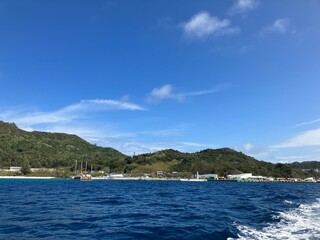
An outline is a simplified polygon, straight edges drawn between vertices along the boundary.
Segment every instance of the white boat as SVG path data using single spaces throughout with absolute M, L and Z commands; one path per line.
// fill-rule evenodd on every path
M 194 179 L 190 178 L 192 179 L 180 179 L 180 181 L 193 182 L 205 182 L 208 180 L 206 179 Z
M 207 180 L 208 179 L 203 179 L 199 178 L 199 174 L 197 171 L 196 178 L 192 178 L 184 179 L 183 178 L 179 180 L 181 181 L 192 182 L 206 182 Z
M 316 182 L 316 181 L 313 177 L 310 177 L 303 180 L 306 182 Z
M 80 181 L 91 181 L 92 180 L 92 176 L 88 173 L 83 173 L 81 174 L 80 175 Z
M 90 175 L 89 172 L 86 171 L 82 172 L 82 161 L 81 164 L 81 172 L 78 176 L 77 173 L 77 162 L 76 160 L 76 164 L 75 171 L 76 175 L 71 178 L 75 180 L 86 181 L 91 181 L 92 179 L 91 173 Z M 86 161 L 86 165 L 85 169 L 87 169 L 87 163 Z

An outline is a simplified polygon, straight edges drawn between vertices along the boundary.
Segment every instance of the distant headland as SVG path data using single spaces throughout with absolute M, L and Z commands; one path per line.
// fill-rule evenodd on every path
M 11 166 L 21 167 L 21 175 L 31 175 L 36 176 L 69 177 L 74 173 L 75 167 L 75 162 L 87 162 L 88 168 L 94 172 L 97 177 L 107 174 L 114 173 L 124 174 L 136 177 L 146 174 L 151 177 L 157 177 L 157 172 L 161 171 L 165 177 L 171 177 L 173 173 L 179 174 L 179 177 L 186 178 L 193 176 L 197 172 L 204 174 L 216 174 L 222 177 L 226 177 L 229 175 L 237 175 L 249 172 L 258 176 L 265 176 L 277 178 L 300 178 L 304 179 L 309 177 L 320 178 L 320 161 L 285 164 L 278 163 L 274 164 L 269 162 L 261 161 L 229 148 L 213 149 L 207 149 L 193 153 L 184 153 L 172 149 L 168 149 L 152 153 L 148 153 L 132 156 L 128 156 L 112 148 L 96 146 L 75 135 L 60 133 L 39 132 L 37 131 L 30 132 L 19 129 L 14 123 L 7 123 L 0 120 L 0 165 L 0 175 L 12 175 L 14 172 L 7 171 Z M 33 169 L 37 169 L 37 171 L 30 171 Z

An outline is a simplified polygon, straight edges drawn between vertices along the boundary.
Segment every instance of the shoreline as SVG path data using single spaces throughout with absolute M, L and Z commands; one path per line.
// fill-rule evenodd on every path
M 134 177 L 92 177 L 91 181 L 119 180 L 122 181 L 130 180 L 141 181 L 170 181 L 191 182 L 228 182 L 249 183 L 320 183 L 316 181 L 315 182 L 301 181 L 246 181 L 224 180 L 212 180 L 196 179 L 174 178 L 156 178 Z M 64 178 L 48 177 L 26 176 L 0 176 L 0 180 L 3 179 L 8 179 L 29 180 L 47 180 L 60 179 L 73 180 L 70 178 Z
M 38 180 L 45 179 L 57 179 L 54 177 L 41 177 L 25 176 L 0 176 L 0 179 L 40 179 Z

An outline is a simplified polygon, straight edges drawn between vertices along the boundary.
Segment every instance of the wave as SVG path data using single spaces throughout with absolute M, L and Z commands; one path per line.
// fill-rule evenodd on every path
M 277 215 L 273 217 L 275 221 L 260 229 L 243 225 L 238 225 L 235 227 L 239 230 L 238 238 L 227 238 L 230 240 L 234 239 L 247 240 L 247 239 L 254 240 L 285 239 L 295 240 L 316 239 L 320 239 L 320 197 L 316 201 L 310 204 L 302 204 L 298 207 L 294 209 L 287 211 L 278 213 Z

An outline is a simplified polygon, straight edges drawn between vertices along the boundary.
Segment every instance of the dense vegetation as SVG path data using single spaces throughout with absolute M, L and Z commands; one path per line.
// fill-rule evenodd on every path
M 152 171 L 159 170 L 170 172 L 176 171 L 181 172 L 194 172 L 198 171 L 203 174 L 210 173 L 216 173 L 222 176 L 230 174 L 236 174 L 250 172 L 256 175 L 280 177 L 305 177 L 309 174 L 296 167 L 286 164 L 274 164 L 257 160 L 242 153 L 229 148 L 224 148 L 220 149 L 208 149 L 194 153 L 182 153 L 171 149 L 169 150 L 165 150 L 154 153 L 138 155 L 131 158 L 126 158 L 127 169 L 139 169 L 140 172 L 154 170 Z
M 26 174 L 30 171 L 29 166 L 35 168 L 59 168 L 64 167 L 72 170 L 77 159 L 78 163 L 87 161 L 90 169 L 92 165 L 95 170 L 105 170 L 105 171 L 130 173 L 133 175 L 139 175 L 142 173 L 148 173 L 155 174 L 156 171 L 163 171 L 169 175 L 173 172 L 179 172 L 188 175 L 198 171 L 202 174 L 209 173 L 216 173 L 220 175 L 235 174 L 246 172 L 250 172 L 257 175 L 280 177 L 297 177 L 318 176 L 318 172 L 314 171 L 303 171 L 300 169 L 320 169 L 320 162 L 312 162 L 288 164 L 274 164 L 257 160 L 240 152 L 228 148 L 216 149 L 208 149 L 194 153 L 182 153 L 172 149 L 133 156 L 134 157 L 127 156 L 114 149 L 99 147 L 89 143 L 77 136 L 62 133 L 32 132 L 24 131 L 20 129 L 13 123 L 5 123 L 0 121 L 0 168 L 12 166 L 23 166 L 23 170 Z
M 20 129 L 13 123 L 5 123 L 0 121 L 0 168 L 12 166 L 22 166 L 25 162 L 29 162 L 32 168 L 46 168 L 69 167 L 74 166 L 75 160 L 82 161 L 87 161 L 98 170 L 103 168 L 108 165 L 114 168 L 122 167 L 123 169 L 125 155 L 111 148 L 105 148 L 96 146 L 89 143 L 75 135 L 70 135 L 61 133 L 31 132 L 24 131 Z
M 290 165 L 296 168 L 302 169 L 303 171 L 309 175 L 311 175 L 317 178 L 320 178 L 320 162 L 318 161 L 307 161 L 303 162 L 295 162 Z

